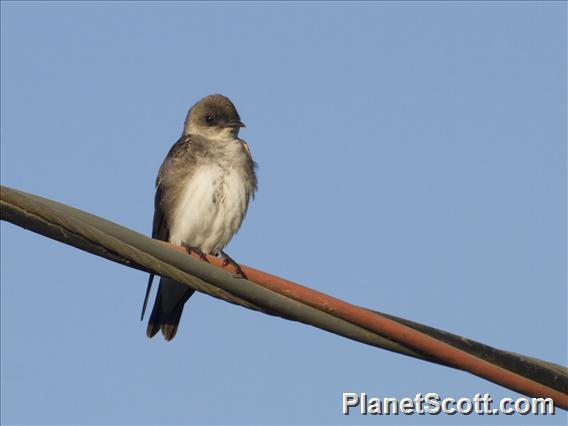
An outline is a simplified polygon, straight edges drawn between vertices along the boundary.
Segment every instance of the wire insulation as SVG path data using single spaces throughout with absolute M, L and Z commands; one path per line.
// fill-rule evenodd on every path
M 568 369 L 555 364 L 496 349 L 437 329 L 353 305 L 325 294 L 241 264 L 249 280 L 237 279 L 220 268 L 222 260 L 209 255 L 209 264 L 187 256 L 183 248 L 149 238 L 99 217 L 50 200 L 1 186 L 1 218 L 35 232 L 128 266 L 168 277 L 188 285 L 196 290 L 247 308 L 305 323 L 345 337 L 406 355 L 466 371 L 529 396 L 545 398 L 551 397 L 557 406 L 568 410 Z

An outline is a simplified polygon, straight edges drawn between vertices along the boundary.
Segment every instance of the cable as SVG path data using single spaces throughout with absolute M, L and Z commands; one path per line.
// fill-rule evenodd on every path
M 544 398 L 551 397 L 556 405 L 568 409 L 568 369 L 558 365 L 503 351 L 433 328 L 359 307 L 264 272 L 242 266 L 249 280 L 238 279 L 211 264 L 219 265 L 223 261 L 209 255 L 209 264 L 186 255 L 183 248 L 156 241 L 103 219 L 53 201 L 1 186 L 2 219 L 122 264 L 139 269 L 167 276 L 209 295 L 252 309 L 298 321 L 365 343 L 403 354 L 463 370 L 527 395 Z

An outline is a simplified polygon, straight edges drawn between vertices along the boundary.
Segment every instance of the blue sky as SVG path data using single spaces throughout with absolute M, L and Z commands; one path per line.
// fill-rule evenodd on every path
M 259 190 L 241 229 L 226 251 L 241 262 L 293 280 L 357 304 L 434 326 L 504 349 L 567 365 L 566 201 L 566 3 L 444 3 L 154 3 L 117 2 L 77 3 L 1 2 L 1 183 L 67 203 L 149 235 L 151 228 L 155 175 L 166 152 L 179 136 L 187 109 L 201 97 L 217 91 L 231 97 L 247 127 L 241 132 L 259 165 Z M 364 392 L 374 396 L 404 397 L 429 392 L 457 398 L 487 392 L 495 399 L 520 395 L 471 375 L 382 351 L 302 325 L 262 315 L 197 294 L 187 306 L 175 341 L 147 340 L 139 315 L 147 276 L 2 222 L 1 257 L 1 419 L 3 424 L 377 424 L 563 424 L 567 416 L 371 417 L 341 415 L 341 392 Z

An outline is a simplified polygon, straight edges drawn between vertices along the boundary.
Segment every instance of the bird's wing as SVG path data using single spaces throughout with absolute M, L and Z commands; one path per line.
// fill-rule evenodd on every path
M 173 189 L 179 189 L 179 186 L 183 180 L 180 175 L 184 172 L 174 165 L 182 157 L 189 152 L 190 145 L 193 138 L 192 134 L 180 138 L 170 149 L 160 168 L 156 181 L 156 190 L 154 202 L 154 212 L 152 238 L 158 239 L 164 241 L 168 241 L 169 237 L 169 218 L 167 213 L 171 211 L 172 207 L 175 202 L 174 196 L 177 191 L 173 191 Z
M 167 171 L 171 168 L 167 166 L 188 151 L 191 140 L 191 135 L 182 136 L 173 146 L 172 146 L 160 168 L 156 181 L 156 191 L 154 201 L 154 214 L 153 221 L 152 238 L 164 241 L 169 241 L 169 228 L 165 205 L 169 204 L 171 200 L 170 190 L 172 186 Z M 141 314 L 141 320 L 143 320 L 154 277 L 154 274 L 150 273 L 147 288 Z
M 153 222 L 152 238 L 164 241 L 168 241 L 169 235 L 169 228 L 165 219 L 164 213 L 161 201 L 161 197 L 163 196 L 164 186 L 159 184 L 156 186 L 155 202 L 155 206 Z M 154 273 L 150 273 L 142 309 L 141 314 L 141 321 L 143 320 L 149 297 L 151 290 L 154 277 Z
M 166 191 L 166 187 L 165 183 L 157 183 L 154 204 L 154 214 L 153 221 L 152 238 L 164 241 L 168 241 L 169 237 L 169 229 L 164 212 L 163 203 L 164 192 Z

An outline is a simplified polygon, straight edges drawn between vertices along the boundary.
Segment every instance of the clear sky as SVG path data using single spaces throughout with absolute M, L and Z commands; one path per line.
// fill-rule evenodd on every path
M 226 250 L 238 261 L 293 280 L 356 304 L 428 324 L 504 349 L 567 365 L 566 199 L 566 3 L 446 3 L 303 3 L 1 2 L 1 183 L 61 201 L 147 234 L 151 232 L 155 175 L 166 153 L 179 136 L 187 109 L 202 96 L 219 91 L 232 99 L 247 127 L 241 132 L 259 165 L 259 190 L 241 229 Z M 488 391 L 494 399 L 520 395 L 468 374 L 379 350 L 300 324 L 259 314 L 198 294 L 186 306 L 177 338 L 171 343 L 147 339 L 139 315 L 147 278 L 143 273 L 104 260 L 2 222 L 1 257 L 1 415 L 2 424 L 227 424 L 440 424 L 563 424 L 567 416 L 421 416 L 378 418 L 341 414 L 341 392 L 365 392 L 372 396 L 413 397 L 419 392 L 458 398 Z

